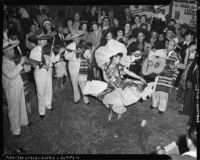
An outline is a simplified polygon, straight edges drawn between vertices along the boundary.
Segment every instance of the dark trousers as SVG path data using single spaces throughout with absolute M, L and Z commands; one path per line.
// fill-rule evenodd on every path
M 194 100 L 194 90 L 192 89 L 186 89 L 185 94 L 184 102 L 183 107 L 183 114 L 190 116 L 190 115 L 192 111 L 193 106 L 194 102 L 193 104 Z

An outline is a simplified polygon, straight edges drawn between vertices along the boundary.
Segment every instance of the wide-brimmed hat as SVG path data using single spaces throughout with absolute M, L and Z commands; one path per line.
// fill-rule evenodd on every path
M 168 38 L 167 36 L 167 40 L 174 42 L 175 46 L 180 49 L 182 48 L 178 45 L 178 38 Z
M 3 40 L 3 51 L 6 51 L 15 47 L 18 46 L 20 42 L 18 40 L 12 41 Z
M 50 20 L 44 20 L 42 24 L 43 28 L 46 24 L 49 24 L 51 27 L 52 24 Z

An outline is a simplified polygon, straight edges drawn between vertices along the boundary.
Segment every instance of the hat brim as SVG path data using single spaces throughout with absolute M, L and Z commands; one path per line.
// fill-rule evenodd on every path
M 18 41 L 13 41 L 9 42 L 9 43 L 5 48 L 4 46 L 3 51 L 6 51 L 15 47 L 19 45 L 20 42 Z
M 167 37 L 166 36 L 167 40 L 174 42 L 175 46 L 180 49 L 182 48 L 172 39 Z

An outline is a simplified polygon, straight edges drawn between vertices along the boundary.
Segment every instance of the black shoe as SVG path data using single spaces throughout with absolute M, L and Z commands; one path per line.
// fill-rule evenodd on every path
M 85 103 L 83 104 L 89 105 L 91 103 L 89 102 Z
M 26 127 L 31 127 L 33 123 L 31 122 L 30 122 L 26 125 L 24 126 Z
M 151 104 L 150 109 L 155 109 L 155 106 L 154 108 Z
M 53 111 L 54 110 L 53 106 L 50 110 L 49 108 L 48 110 Z
M 31 127 L 33 124 L 34 123 L 30 122 L 26 125 L 29 127 Z
M 20 133 L 19 135 L 12 135 L 16 138 L 20 138 L 21 137 Z
M 73 103 L 77 104 L 81 101 L 79 100 Z
M 44 119 L 45 115 L 40 115 L 40 119 Z
M 164 112 L 163 111 L 159 111 L 158 114 L 164 114 Z

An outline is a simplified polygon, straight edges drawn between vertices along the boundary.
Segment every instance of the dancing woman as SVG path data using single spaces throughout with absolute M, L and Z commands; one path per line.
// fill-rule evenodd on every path
M 104 64 L 102 68 L 104 80 L 111 86 L 108 87 L 113 88 L 113 92 L 111 88 L 109 93 L 105 95 L 99 95 L 99 97 L 105 105 L 107 107 L 111 110 L 110 111 L 108 118 L 108 122 L 112 119 L 113 111 L 118 114 L 118 120 L 120 119 L 123 113 L 127 110 L 125 106 L 127 106 L 135 102 L 134 98 L 138 97 L 137 93 L 141 91 L 138 87 L 132 80 L 122 78 L 124 77 L 122 76 L 126 74 L 128 75 L 135 78 L 140 80 L 144 84 L 145 80 L 134 73 L 129 71 L 126 67 L 121 64 L 120 63 L 121 59 L 124 55 L 121 53 L 117 53 L 117 54 L 111 57 L 110 60 L 109 64 Z M 130 95 L 125 95 L 128 93 Z

